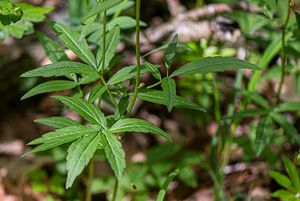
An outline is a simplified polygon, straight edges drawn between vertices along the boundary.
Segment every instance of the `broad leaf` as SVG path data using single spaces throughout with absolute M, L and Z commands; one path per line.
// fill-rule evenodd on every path
M 91 126 L 72 126 L 56 130 L 52 132 L 44 134 L 43 136 L 29 143 L 28 145 L 31 145 L 42 144 L 35 148 L 31 151 L 25 155 L 43 151 L 62 145 L 73 141 L 83 136 L 88 135 L 94 134 L 99 132 L 99 127 L 94 125 L 89 125 Z
M 73 73 L 78 74 L 97 74 L 97 73 L 91 66 L 77 62 L 67 61 L 63 61 L 59 62 L 42 66 L 27 72 L 21 75 L 21 77 L 36 77 L 40 76 L 44 77 L 59 76 L 68 76 Z
M 108 68 L 111 61 L 115 54 L 115 52 L 120 41 L 120 28 L 121 27 L 117 26 L 110 30 L 106 36 L 106 40 L 105 55 L 105 61 L 104 68 L 106 69 Z M 99 66 L 98 70 L 100 70 L 103 61 L 102 54 L 102 48 L 100 47 L 97 54 L 97 65 Z
M 91 9 L 85 17 L 83 17 L 82 21 L 84 21 L 84 22 L 91 17 L 92 17 L 106 11 L 111 8 L 122 2 L 124 0 L 108 0 L 110 1 L 105 1 L 100 3 L 95 7 Z
M 100 126 L 105 129 L 107 126 L 106 118 L 105 117 L 98 107 L 79 98 L 70 97 L 62 96 L 52 96 L 56 99 L 60 101 L 69 107 L 83 117 L 89 122 L 93 124 L 96 124 Z
M 23 16 L 23 12 L 21 8 L 15 5 L 9 1 L 7 0 L 1 0 L 0 5 L 0 22 L 4 25 L 8 25 L 12 23 L 16 23 L 17 21 L 21 20 L 22 16 Z
M 65 61 L 69 60 L 65 53 L 64 49 L 62 48 L 60 44 L 50 38 L 43 33 L 41 32 L 37 32 L 37 34 L 38 38 L 44 49 L 46 54 L 52 62 Z
M 167 101 L 167 108 L 170 113 L 175 104 L 176 94 L 176 84 L 174 79 L 170 78 L 164 78 L 162 81 L 161 85 L 163 90 L 164 96 Z
M 172 77 L 180 75 L 203 74 L 215 72 L 221 72 L 225 70 L 234 69 L 251 69 L 260 70 L 261 68 L 256 65 L 253 64 L 246 61 L 228 57 L 221 57 L 217 56 L 219 57 L 209 57 L 196 61 L 191 62 L 183 66 L 172 73 L 171 76 Z
M 164 93 L 162 91 L 156 90 L 144 90 L 139 92 L 138 97 L 139 99 L 150 102 L 158 104 L 167 105 L 167 101 L 164 97 Z M 195 110 L 206 111 L 201 106 L 186 99 L 182 97 L 178 96 L 176 96 L 175 99 L 175 103 L 174 107 L 177 108 L 187 108 Z
M 161 80 L 161 74 L 157 67 L 157 65 L 154 65 L 146 61 L 145 60 L 144 64 L 146 68 L 156 79 Z
M 88 64 L 92 66 L 96 69 L 97 67 L 95 58 L 88 45 L 84 38 L 81 38 L 79 33 L 63 24 L 55 22 L 51 22 L 53 28 L 56 32 L 59 37 L 69 49 L 73 51 L 81 60 Z
M 171 65 L 172 64 L 176 54 L 176 50 L 178 43 L 178 35 L 175 35 L 170 42 L 166 50 L 165 51 L 164 58 L 165 64 L 167 69 L 169 69 Z
M 147 121 L 140 119 L 131 118 L 128 118 L 117 121 L 110 129 L 110 131 L 114 133 L 136 132 L 149 133 L 150 133 L 161 136 L 165 138 L 169 141 L 172 142 L 172 140 L 167 133 L 162 130 L 153 124 Z
M 284 130 L 287 134 L 299 144 L 300 144 L 300 137 L 297 131 L 292 124 L 289 123 L 285 117 L 279 114 L 273 113 L 271 113 L 273 120 L 277 122 Z
M 102 142 L 104 149 L 106 157 L 111 167 L 114 172 L 117 179 L 120 180 L 122 177 L 124 173 L 124 171 L 126 167 L 125 154 L 122 148 L 122 144 L 118 141 L 115 135 L 110 132 L 106 131 L 101 135 Z
M 91 91 L 88 98 L 88 102 L 91 103 L 92 103 L 104 93 L 107 89 L 107 87 L 103 85 L 98 85 L 94 87 Z
M 265 116 L 267 117 L 262 117 L 259 123 L 256 131 L 255 144 L 256 148 L 256 152 L 257 156 L 260 155 L 263 150 L 264 150 L 265 146 L 269 144 L 271 136 L 272 136 L 272 120 L 270 116 Z
M 76 121 L 68 118 L 62 117 L 51 117 L 47 118 L 44 118 L 36 119 L 34 122 L 42 124 L 55 128 L 60 129 L 58 128 L 63 128 L 71 126 L 75 126 L 79 125 L 79 122 Z
M 61 91 L 71 89 L 76 87 L 77 85 L 76 83 L 72 81 L 60 80 L 53 80 L 55 81 L 51 81 L 45 82 L 36 86 L 26 93 L 21 99 L 22 100 L 26 99 L 33 96 L 40 94 L 51 92 Z
M 67 161 L 66 166 L 67 172 L 67 176 L 66 187 L 67 189 L 71 187 L 76 177 L 82 172 L 84 168 L 94 156 L 94 154 L 98 147 L 98 145 L 101 141 L 101 133 L 95 133 L 95 134 L 84 136 L 76 141 L 72 143 L 68 150 Z

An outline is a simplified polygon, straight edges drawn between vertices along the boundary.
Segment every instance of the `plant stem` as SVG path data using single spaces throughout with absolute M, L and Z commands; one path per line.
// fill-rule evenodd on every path
M 102 30 L 102 56 L 101 75 L 105 74 L 104 73 L 105 63 L 105 57 L 106 41 L 106 29 L 107 19 L 107 15 L 106 10 L 103 14 L 103 18 L 102 21 L 103 25 Z M 104 2 L 104 0 L 100 1 L 103 2 Z
M 94 173 L 94 162 L 93 158 L 90 162 L 88 172 L 88 178 L 87 191 L 85 201 L 90 201 L 92 200 L 91 187 L 93 177 Z
M 112 201 L 116 201 L 118 189 L 119 183 L 118 179 L 116 177 L 115 182 L 114 190 L 113 194 Z
M 288 13 L 285 21 L 282 28 L 282 34 L 281 41 L 282 45 L 281 52 L 281 77 L 278 90 L 277 92 L 277 96 L 276 97 L 278 103 L 280 101 L 280 97 L 282 90 L 286 73 L 286 68 L 285 70 L 286 64 L 286 60 L 285 47 L 286 33 L 286 29 L 288 25 L 290 17 L 291 10 L 290 3 L 291 5 L 291 0 L 289 0 L 288 3 Z
M 116 100 L 109 89 L 107 83 L 102 75 L 101 77 L 100 75 L 100 79 L 103 84 L 107 87 L 107 90 L 106 90 L 108 93 L 114 105 L 117 106 L 118 105 Z
M 131 112 L 135 103 L 138 93 L 140 81 L 140 16 L 141 0 L 136 0 L 136 63 L 137 67 L 136 74 L 136 78 L 134 92 L 133 96 L 127 110 L 127 111 L 128 116 Z

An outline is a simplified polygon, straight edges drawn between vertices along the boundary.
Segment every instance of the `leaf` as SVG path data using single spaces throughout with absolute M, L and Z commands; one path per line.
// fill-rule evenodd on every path
M 47 118 L 44 118 L 36 119 L 34 122 L 42 124 L 55 128 L 63 128 L 71 126 L 75 126 L 79 125 L 79 122 L 76 121 L 68 118 L 62 117 L 51 117 Z
M 112 29 L 113 27 L 118 26 L 123 30 L 123 29 L 127 29 L 134 28 L 136 25 L 136 20 L 134 18 L 127 16 L 121 16 L 119 17 L 113 18 L 108 24 L 108 29 Z M 142 26 L 146 26 L 146 23 L 141 21 L 140 20 L 140 24 L 141 28 Z
M 161 74 L 157 67 L 157 65 L 154 65 L 146 61 L 145 60 L 144 65 L 146 68 L 153 76 L 159 80 L 161 80 Z
M 167 190 L 167 189 L 172 181 L 173 181 L 175 177 L 178 177 L 176 176 L 180 173 L 179 169 L 175 169 L 174 171 L 170 173 L 164 182 L 164 183 L 158 194 L 158 196 L 156 200 L 157 201 L 164 201 L 164 198 L 166 194 Z
M 260 109 L 248 109 L 250 110 L 245 110 L 238 112 L 237 112 L 232 116 L 227 116 L 223 118 L 243 118 L 252 117 L 265 115 L 269 114 L 269 111 Z
M 285 102 L 283 103 L 282 103 L 276 106 L 274 110 L 274 111 L 278 113 L 285 112 L 296 112 L 300 111 L 300 103 L 298 102 Z
M 50 38 L 43 33 L 41 32 L 37 32 L 37 34 L 38 38 L 44 49 L 46 54 L 53 63 L 56 62 L 61 61 L 65 61 L 69 60 L 65 53 L 63 48 L 60 45 L 60 44 Z
M 96 86 L 92 89 L 92 90 L 89 95 L 88 102 L 91 103 L 92 103 L 104 93 L 107 89 L 108 88 L 104 85 L 98 85 Z
M 101 137 L 100 133 L 95 133 L 95 134 L 84 136 L 71 144 L 68 150 L 68 154 L 66 159 L 67 161 L 66 166 L 67 172 L 67 176 L 66 187 L 67 189 L 71 187 L 76 177 L 82 172 L 84 168 L 94 156 L 94 154 L 98 147 L 98 145 L 101 141 Z
M 256 132 L 255 142 L 256 150 L 255 150 L 258 157 L 264 149 L 266 145 L 268 145 L 270 141 L 270 138 L 272 134 L 272 120 L 270 116 L 265 116 L 267 117 L 262 117 L 258 125 Z
M 172 73 L 171 76 L 172 77 L 180 75 L 203 74 L 215 72 L 221 72 L 225 70 L 234 69 L 251 69 L 260 70 L 261 68 L 256 65 L 253 64 L 246 61 L 228 57 L 221 57 L 217 56 L 219 57 L 209 57 L 196 61 L 191 62 L 183 66 Z
M 164 96 L 167 101 L 167 108 L 170 113 L 175 104 L 176 94 L 176 84 L 174 79 L 170 78 L 164 78 L 161 85 L 163 90 Z
M 50 22 L 51 25 L 53 29 L 54 29 L 58 36 L 70 50 L 72 50 L 81 60 L 97 69 L 96 62 L 95 58 L 88 45 L 85 39 L 80 37 L 80 34 L 75 31 L 75 30 L 70 28 L 63 24 L 55 22 Z
M 273 113 L 271 113 L 271 115 L 274 121 L 275 121 L 284 129 L 287 134 L 299 144 L 300 144 L 300 139 L 299 135 L 297 131 L 294 127 L 294 126 L 289 123 L 285 117 L 279 114 Z
M 46 14 L 52 11 L 53 9 L 53 7 L 37 7 L 27 3 L 20 3 L 16 5 L 19 6 L 22 10 L 24 14 L 23 15 L 22 20 L 26 20 L 34 22 L 39 22 L 43 21 L 46 17 Z
M 97 73 L 91 66 L 77 62 L 67 61 L 60 61 L 62 62 L 57 62 L 55 63 L 42 66 L 22 74 L 21 77 L 36 77 L 40 76 L 44 77 L 59 76 L 68 76 L 73 73 L 80 74 L 97 74 Z
M 123 115 L 126 113 L 129 103 L 129 99 L 127 95 L 124 96 L 123 95 L 119 102 L 117 106 L 114 114 L 114 119 L 116 120 L 118 120 L 123 117 L 121 116 Z
M 120 28 L 121 27 L 117 26 L 110 30 L 106 36 L 106 40 L 105 55 L 105 61 L 104 68 L 106 69 L 108 68 L 111 61 L 115 54 L 115 52 L 120 41 Z M 99 70 L 100 70 L 103 61 L 101 47 L 100 47 L 97 54 L 97 64 L 99 67 L 98 71 Z
M 128 118 L 117 121 L 110 129 L 110 130 L 112 133 L 116 133 L 135 132 L 150 133 L 161 136 L 165 138 L 169 141 L 172 142 L 172 140 L 167 133 L 162 130 L 151 123 L 147 121 L 141 119 L 131 118 Z
M 26 93 L 21 99 L 22 100 L 23 100 L 36 95 L 45 93 L 49 92 L 53 92 L 66 90 L 71 89 L 76 87 L 77 85 L 76 83 L 72 81 L 58 80 L 53 80 L 55 81 L 51 81 L 45 82 L 36 86 Z
M 95 7 L 90 10 L 86 16 L 82 18 L 83 23 L 84 22 L 91 17 L 95 16 L 93 15 L 98 15 L 113 7 L 122 2 L 122 0 L 108 0 L 110 1 L 105 1 L 100 3 Z
M 167 105 L 167 101 L 164 97 L 164 93 L 162 91 L 156 90 L 144 90 L 139 92 L 138 97 L 139 99 L 150 102 L 158 104 Z M 182 97 L 178 96 L 175 97 L 175 102 L 174 107 L 177 108 L 187 108 L 195 110 L 206 111 L 206 110 L 201 107 L 201 106 L 186 99 Z
M 111 77 L 107 83 L 109 85 L 114 85 L 127 80 L 131 80 L 130 79 L 135 77 L 136 75 L 136 66 L 128 66 L 123 68 L 117 72 Z M 142 75 L 145 71 L 146 73 L 146 69 L 144 65 L 142 65 L 140 70 Z
M 124 171 L 126 167 L 125 154 L 122 148 L 122 144 L 117 140 L 116 136 L 111 133 L 112 132 L 104 131 L 101 137 L 104 149 L 105 154 L 108 161 L 113 171 L 114 171 L 115 175 L 118 180 L 122 180 L 121 179 L 124 173 Z
M 269 174 L 278 184 L 287 189 L 291 189 L 292 187 L 291 180 L 290 182 L 289 178 L 282 174 L 276 171 L 272 171 L 272 169 L 269 173 Z
M 290 179 L 291 179 L 292 186 L 294 186 L 295 187 L 293 191 L 298 193 L 300 189 L 300 180 L 297 168 L 296 167 L 287 157 L 284 157 L 283 160 L 285 167 L 286 170 L 288 174 Z M 293 190 L 293 189 L 291 189 L 289 190 Z
M 243 90 L 242 93 L 243 95 L 247 96 L 253 101 L 260 106 L 268 110 L 272 109 L 270 107 L 270 106 L 269 102 L 263 97 L 256 92 L 251 92 Z
M 107 125 L 106 119 L 104 115 L 100 110 L 99 108 L 94 105 L 83 100 L 79 98 L 70 97 L 62 96 L 54 96 L 52 97 L 60 101 L 76 112 L 83 117 L 89 122 L 100 126 L 105 129 L 106 129 Z
M 41 137 L 29 143 L 28 145 L 33 145 L 42 144 L 35 148 L 31 151 L 27 153 L 26 154 L 26 155 L 34 153 L 43 151 L 62 145 L 73 141 L 83 136 L 88 135 L 94 134 L 99 132 L 99 127 L 94 125 L 84 126 L 79 125 L 81 126 L 72 126 L 56 130 L 45 134 Z
M 8 25 L 12 23 L 16 23 L 18 21 L 22 19 L 23 13 L 22 9 L 14 4 L 7 0 L 1 0 L 0 5 L 0 22 L 4 25 Z
M 174 58 L 176 54 L 176 50 L 178 43 L 178 35 L 176 34 L 172 39 L 169 44 L 165 52 L 164 57 L 165 64 L 167 69 L 169 69 L 171 65 L 173 62 Z

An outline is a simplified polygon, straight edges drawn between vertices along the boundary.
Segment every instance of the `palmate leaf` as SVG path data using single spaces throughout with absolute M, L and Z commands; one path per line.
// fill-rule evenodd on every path
M 152 90 L 144 90 L 139 92 L 138 97 L 139 99 L 150 102 L 158 104 L 166 105 L 167 107 L 167 101 L 164 95 L 163 91 L 156 90 Z M 175 102 L 174 107 L 177 108 L 185 108 L 202 111 L 207 111 L 201 107 L 201 106 L 186 99 L 182 97 L 178 96 L 175 97 Z
M 87 102 L 86 101 L 79 98 L 62 96 L 54 96 L 52 97 L 60 101 L 76 112 L 83 117 L 89 122 L 100 126 L 104 129 L 106 129 L 107 125 L 106 119 L 104 115 L 100 110 L 99 108 L 92 104 Z
M 61 61 L 65 61 L 69 60 L 60 44 L 50 38 L 43 33 L 41 32 L 37 32 L 37 34 L 38 38 L 44 49 L 46 54 L 53 63 L 56 62 Z
M 66 166 L 67 172 L 67 176 L 66 187 L 67 189 L 71 187 L 76 177 L 82 172 L 84 168 L 94 156 L 94 154 L 98 147 L 98 145 L 101 141 L 101 135 L 100 133 L 96 133 L 86 136 L 82 136 L 84 137 L 80 138 L 71 144 L 68 150 L 68 154 L 66 159 L 67 161 Z
M 77 85 L 76 83 L 72 81 L 62 80 L 53 80 L 55 81 L 51 81 L 45 82 L 36 86 L 26 93 L 21 99 L 22 100 L 26 99 L 33 96 L 40 94 L 51 92 L 61 91 L 71 89 L 76 87 Z
M 67 47 L 75 53 L 81 60 L 97 69 L 96 62 L 95 58 L 88 45 L 85 39 L 80 37 L 80 34 L 78 33 L 74 30 L 63 24 L 55 22 L 50 22 L 51 25 L 54 30 L 57 34 L 59 38 L 63 41 L 66 46 Z
M 44 134 L 43 136 L 29 143 L 28 145 L 33 145 L 42 144 L 35 148 L 31 151 L 25 155 L 43 151 L 62 145 L 73 141 L 83 136 L 98 133 L 100 129 L 99 127 L 94 125 L 84 126 L 78 125 L 80 126 L 72 126 L 60 129 L 55 130 L 55 131 Z
M 81 74 L 85 75 L 90 74 L 97 74 L 97 70 L 96 72 L 91 66 L 77 62 L 69 61 L 60 61 L 62 62 L 57 62 L 55 63 L 42 66 L 27 72 L 21 75 L 21 77 L 36 77 L 43 76 L 41 77 L 61 76 L 68 76 L 73 73 L 77 74 Z
M 105 61 L 104 68 L 106 69 L 108 68 L 111 61 L 115 54 L 115 52 L 120 41 L 120 27 L 118 26 L 116 26 L 107 33 L 106 38 L 105 57 Z M 101 47 L 100 47 L 97 53 L 97 64 L 100 68 L 102 65 L 102 63 L 103 61 Z
M 169 141 L 172 142 L 172 140 L 167 133 L 162 130 L 151 123 L 147 121 L 141 119 L 131 118 L 127 118 L 117 121 L 110 129 L 110 131 L 113 133 L 119 133 L 132 132 L 136 132 L 149 133 L 161 136 L 165 138 Z
M 87 15 L 84 17 L 83 17 L 82 21 L 84 22 L 91 17 L 95 16 L 96 15 L 100 14 L 122 2 L 124 0 L 108 0 L 110 1 L 105 1 L 100 3 L 95 7 L 89 11 Z
M 101 136 L 102 142 L 104 149 L 105 154 L 108 161 L 111 167 L 114 172 L 117 179 L 120 180 L 122 177 L 124 173 L 124 171 L 126 167 L 125 154 L 122 148 L 122 144 L 119 142 L 114 134 L 108 131 L 104 131 Z
M 36 119 L 34 122 L 42 124 L 55 128 L 60 129 L 58 128 L 63 128 L 71 126 L 75 126 L 80 125 L 79 122 L 76 121 L 68 118 L 62 117 L 47 117 L 49 118 L 44 118 Z
M 183 66 L 172 73 L 171 76 L 172 77 L 180 75 L 203 74 L 215 72 L 221 72 L 225 70 L 234 69 L 249 69 L 260 70 L 261 68 L 256 65 L 253 64 L 246 61 L 228 57 L 223 57 L 217 56 L 219 57 L 209 57 L 196 61 L 191 62 Z
M 176 83 L 174 79 L 170 78 L 164 78 L 162 81 L 161 85 L 163 90 L 164 96 L 167 101 L 167 108 L 170 113 L 175 104 L 176 96 Z
M 172 64 L 176 54 L 176 50 L 178 43 L 178 35 L 175 35 L 170 42 L 166 50 L 165 51 L 164 58 L 165 64 L 167 69 L 169 69 L 171 65 Z

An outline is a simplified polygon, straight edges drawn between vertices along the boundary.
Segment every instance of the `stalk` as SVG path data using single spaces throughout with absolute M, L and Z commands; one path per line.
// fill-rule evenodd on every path
M 141 0 L 136 0 L 136 63 L 137 67 L 136 74 L 135 86 L 133 96 L 127 110 L 127 115 L 129 115 L 130 114 L 132 110 L 134 105 L 137 98 L 139 88 L 140 80 L 140 16 Z
M 285 79 L 286 71 L 286 57 L 285 50 L 286 34 L 286 30 L 289 22 L 291 11 L 291 6 L 290 8 L 291 0 L 289 0 L 288 3 L 288 13 L 286 17 L 286 19 L 283 25 L 282 30 L 282 34 L 281 41 L 282 45 L 281 52 L 281 77 L 279 87 L 277 92 L 277 96 L 276 97 L 278 103 L 280 101 L 280 97 L 283 86 L 283 84 Z
M 92 159 L 89 165 L 88 176 L 88 180 L 87 191 L 85 201 L 91 201 L 92 199 L 91 186 L 94 173 L 94 160 Z
M 112 201 L 116 201 L 117 197 L 118 188 L 119 186 L 119 182 L 117 178 L 115 180 L 114 192 L 113 193 Z

